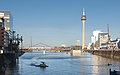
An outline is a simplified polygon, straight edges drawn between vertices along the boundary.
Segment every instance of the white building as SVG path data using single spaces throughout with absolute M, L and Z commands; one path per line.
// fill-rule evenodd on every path
M 103 33 L 99 30 L 95 30 L 94 32 L 93 30 L 93 34 L 91 38 L 91 43 L 93 44 L 90 44 L 94 46 L 92 46 L 93 48 L 91 49 L 95 48 L 93 49 L 97 49 L 98 43 L 98 37 L 99 33 Z
M 95 49 L 99 49 L 103 47 L 106 47 L 108 42 L 108 33 L 107 32 L 103 32 L 99 30 L 95 30 L 94 32 L 93 30 L 93 36 L 91 38 L 91 43 L 93 44 L 90 44 L 94 46 L 91 46 Z
M 98 34 L 103 32 L 99 31 L 101 30 L 95 30 L 97 31 L 93 31 L 93 36 L 91 38 L 91 42 L 95 44 L 96 41 L 98 41 Z
M 92 45 L 92 43 L 89 43 L 87 47 L 88 50 L 90 50 Z
M 118 39 L 112 40 L 110 41 L 109 45 L 109 49 L 120 49 L 120 38 L 116 38 Z

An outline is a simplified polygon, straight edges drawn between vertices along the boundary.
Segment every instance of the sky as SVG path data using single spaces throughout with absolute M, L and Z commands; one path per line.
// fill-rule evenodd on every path
M 31 39 L 32 39 L 32 43 L 33 45 L 40 42 L 47 44 L 51 46 L 58 46 L 62 44 L 64 44 L 68 46 L 73 45 L 75 45 L 77 40 L 80 40 L 80 44 L 81 44 L 82 26 L 81 20 L 82 10 L 84 8 L 86 13 L 87 21 L 86 19 L 85 34 L 85 41 L 87 45 L 91 40 L 92 32 L 95 30 L 100 30 L 104 32 L 108 31 L 107 30 L 107 24 L 109 24 L 110 30 L 110 35 L 112 39 L 115 39 L 120 37 L 120 0 L 0 0 L 0 10 L 6 10 L 11 12 L 13 19 L 13 28 L 16 32 L 23 36 L 24 40 L 24 45 L 25 47 L 30 46 Z

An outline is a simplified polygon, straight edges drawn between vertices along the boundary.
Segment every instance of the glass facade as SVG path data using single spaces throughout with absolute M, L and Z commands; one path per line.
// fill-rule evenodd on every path
M 11 15 L 9 11 L 0 11 L 0 17 L 3 18 L 4 18 L 4 25 L 5 31 L 9 32 L 11 28 L 10 22 L 11 20 Z

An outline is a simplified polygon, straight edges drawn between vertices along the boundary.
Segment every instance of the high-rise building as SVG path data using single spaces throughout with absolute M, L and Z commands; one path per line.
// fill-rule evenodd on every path
M 85 47 L 85 27 L 86 17 L 84 9 L 83 10 L 81 19 L 82 23 L 82 51 L 84 51 Z
M 3 18 L 5 20 L 3 21 L 4 25 L 5 31 L 9 32 L 11 28 L 10 23 L 11 19 L 11 15 L 9 11 L 0 11 L 0 18 Z
M 0 11 L 0 50 L 8 50 L 5 48 L 8 48 L 9 40 L 9 35 L 11 27 L 10 28 L 11 23 L 10 25 L 11 20 L 11 16 L 9 11 Z
M 0 50 L 2 50 L 4 45 L 4 26 L 3 28 L 4 22 L 3 24 L 4 19 L 0 17 Z

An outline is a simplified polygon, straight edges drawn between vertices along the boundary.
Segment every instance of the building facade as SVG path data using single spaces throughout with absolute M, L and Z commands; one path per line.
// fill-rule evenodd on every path
M 0 17 L 4 19 L 4 23 L 3 21 L 4 25 L 5 31 L 9 32 L 12 26 L 13 25 L 9 23 L 12 23 L 11 15 L 9 11 L 0 11 Z
M 103 32 L 99 30 L 95 30 L 97 31 L 93 31 L 93 36 L 91 38 L 91 43 L 90 44 L 92 45 L 89 45 L 89 49 L 95 49 L 93 50 L 105 48 L 109 45 L 108 44 L 109 36 L 107 32 Z
M 11 17 L 11 15 L 9 11 L 0 11 L 0 50 L 4 50 L 4 52 L 8 50 L 9 42 L 11 41 L 9 41 L 11 33 L 11 28 L 12 24 L 9 24 L 12 22 Z
M 3 20 L 4 22 L 3 18 L 0 17 L 0 50 L 2 50 L 4 45 L 4 26 L 3 28 L 4 25 Z
M 98 36 L 98 48 L 101 49 L 107 49 L 108 48 L 109 40 L 109 34 L 106 32 L 101 32 L 103 33 L 99 33 Z

